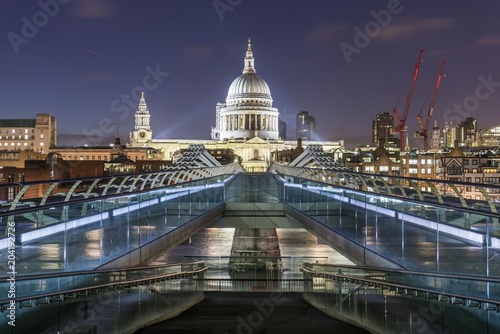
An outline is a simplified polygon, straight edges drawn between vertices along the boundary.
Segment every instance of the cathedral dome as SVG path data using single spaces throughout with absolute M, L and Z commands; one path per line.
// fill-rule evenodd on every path
M 250 41 L 249 39 L 248 43 L 248 47 L 244 61 L 244 66 L 243 73 L 235 79 L 229 87 L 226 103 L 229 106 L 240 105 L 238 106 L 251 105 L 260 105 L 270 107 L 272 106 L 272 99 L 270 90 L 268 84 L 259 76 L 256 73 L 254 65 L 254 59 Z
M 228 98 L 242 98 L 246 97 L 253 98 L 264 98 L 271 99 L 271 93 L 268 84 L 259 76 L 255 74 L 242 74 L 235 79 L 230 86 L 228 92 Z
M 277 109 L 273 107 L 273 101 L 268 84 L 259 76 L 256 73 L 254 65 L 254 59 L 249 38 L 244 65 L 243 72 L 230 85 L 225 103 L 218 103 L 216 107 L 216 126 L 212 128 L 212 139 L 221 140 L 228 140 L 235 139 L 246 140 L 250 138 L 258 137 L 265 140 L 278 140 L 279 136 L 279 113 Z

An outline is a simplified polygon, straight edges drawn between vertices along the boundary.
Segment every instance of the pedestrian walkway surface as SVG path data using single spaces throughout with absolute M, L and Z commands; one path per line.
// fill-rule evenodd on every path
M 136 334 L 157 334 L 161 333 L 178 334 L 265 334 L 283 334 L 288 333 L 327 334 L 335 333 L 352 334 L 365 334 L 369 332 L 329 317 L 306 302 L 300 293 L 244 293 L 206 292 L 204 300 L 186 311 L 179 316 L 139 330 Z

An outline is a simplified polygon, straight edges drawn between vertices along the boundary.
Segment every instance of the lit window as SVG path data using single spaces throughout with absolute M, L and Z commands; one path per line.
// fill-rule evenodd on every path
M 41 141 L 40 146 L 44 146 L 44 143 L 42 142 Z
M 25 134 L 28 134 L 29 132 L 29 130 L 27 129 L 25 129 Z
M 29 138 L 29 135 L 25 135 L 24 138 L 26 140 L 30 139 Z
M 426 169 L 425 168 L 421 168 L 421 174 L 426 174 Z
M 11 132 L 13 134 L 15 134 L 15 129 L 12 129 Z

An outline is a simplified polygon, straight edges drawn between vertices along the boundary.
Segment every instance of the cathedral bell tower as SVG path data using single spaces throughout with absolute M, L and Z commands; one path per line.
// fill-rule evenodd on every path
M 138 107 L 135 113 L 135 124 L 134 129 L 131 133 L 130 138 L 131 143 L 145 143 L 152 140 L 152 131 L 150 127 L 150 116 L 148 108 L 145 101 L 144 92 L 142 92 Z

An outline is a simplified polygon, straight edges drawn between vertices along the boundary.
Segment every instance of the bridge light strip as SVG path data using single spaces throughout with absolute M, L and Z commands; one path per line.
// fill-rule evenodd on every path
M 300 188 L 310 192 L 315 193 L 332 198 L 372 211 L 386 215 L 392 218 L 396 218 L 412 224 L 421 226 L 431 230 L 437 231 L 463 239 L 485 245 L 486 243 L 486 235 L 479 233 L 462 229 L 441 223 L 434 222 L 429 220 L 382 207 L 362 201 L 332 193 L 334 189 L 330 187 L 324 187 L 307 185 L 284 182 L 285 187 Z M 500 240 L 491 236 L 490 241 L 493 248 L 500 248 Z M 401 203 L 404 201 L 398 200 L 394 202 Z

